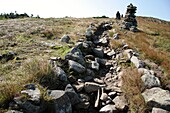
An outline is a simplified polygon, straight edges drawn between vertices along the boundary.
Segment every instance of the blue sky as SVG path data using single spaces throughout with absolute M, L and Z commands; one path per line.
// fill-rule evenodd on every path
M 40 15 L 40 17 L 48 18 L 49 17 L 63 17 L 67 16 L 76 17 L 88 17 L 99 16 L 103 16 L 103 15 L 111 17 L 115 17 L 116 12 L 118 11 L 122 14 L 125 14 L 127 5 L 128 5 L 133 2 L 133 5 L 137 6 L 137 11 L 136 15 L 139 16 L 144 16 L 155 17 L 161 19 L 170 21 L 170 0 L 1 0 L 0 9 L 0 13 L 4 13 L 4 12 L 8 13 L 16 11 L 19 13 L 23 13 L 25 12 L 29 14 Z

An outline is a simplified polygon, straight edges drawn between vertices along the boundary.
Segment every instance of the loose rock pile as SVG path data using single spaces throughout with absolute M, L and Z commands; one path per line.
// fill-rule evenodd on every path
M 33 84 L 25 85 L 25 90 L 21 90 L 21 94 L 25 94 L 29 97 L 25 98 L 21 95 L 16 95 L 13 100 L 9 105 L 12 110 L 9 110 L 8 113 L 13 113 L 14 111 L 20 113 L 24 112 L 27 113 L 92 113 L 128 113 L 128 101 L 125 97 L 121 89 L 122 83 L 121 77 L 125 72 L 122 68 L 120 64 L 132 62 L 138 70 L 142 75 L 141 79 L 142 79 L 147 89 L 142 94 L 145 100 L 149 107 L 153 108 L 153 113 L 155 113 L 155 110 L 161 110 L 159 109 L 170 111 L 170 92 L 159 88 L 161 85 L 159 79 L 155 76 L 155 72 L 146 68 L 145 62 L 139 59 L 139 54 L 133 50 L 128 48 L 128 44 L 122 43 L 121 48 L 112 49 L 109 44 L 111 39 L 118 40 L 118 38 L 114 39 L 115 35 L 117 38 L 119 34 L 115 34 L 114 37 L 110 37 L 108 30 L 112 29 L 112 22 L 104 22 L 98 25 L 91 24 L 86 32 L 86 40 L 77 42 L 75 47 L 73 47 L 71 51 L 66 54 L 65 59 L 63 59 L 52 57 L 50 62 L 53 67 L 55 75 L 58 79 L 58 83 L 59 87 L 48 87 L 47 91 L 44 91 L 46 95 L 44 98 L 41 98 L 42 93 L 41 88 Z M 57 65 L 59 61 L 63 65 L 61 66 Z

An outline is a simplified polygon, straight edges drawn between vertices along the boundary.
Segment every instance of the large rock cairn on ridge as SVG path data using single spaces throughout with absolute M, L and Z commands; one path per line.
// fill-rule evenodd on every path
M 132 2 L 131 4 L 127 6 L 127 10 L 125 16 L 125 17 L 122 28 L 130 30 L 134 32 L 138 31 L 136 27 L 137 27 L 137 22 L 135 14 L 137 9 L 137 7 L 135 6 L 133 6 Z

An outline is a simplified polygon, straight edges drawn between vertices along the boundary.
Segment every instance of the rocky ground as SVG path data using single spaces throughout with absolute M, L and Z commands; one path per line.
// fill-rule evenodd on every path
M 73 43 L 70 35 L 66 34 L 60 39 L 59 39 L 56 47 L 56 43 L 52 43 L 52 41 L 38 40 L 40 45 L 33 44 L 35 47 L 43 45 L 38 53 L 40 53 L 49 50 L 47 47 L 60 49 L 62 46 L 70 48 L 61 57 L 53 54 L 48 54 L 48 64 L 52 70 L 52 81 L 48 74 L 46 78 L 42 78 L 41 82 L 38 83 L 33 81 L 26 84 L 22 84 L 19 91 L 13 95 L 5 108 L 8 109 L 7 113 L 48 113 L 113 113 L 131 113 L 135 112 L 162 113 L 166 113 L 170 112 L 170 94 L 167 83 L 163 88 L 161 76 L 165 76 L 165 72 L 162 67 L 150 60 L 143 58 L 138 50 L 133 48 L 128 44 L 128 40 L 122 38 L 127 32 L 123 35 L 113 27 L 121 25 L 121 21 L 109 21 L 105 22 L 89 23 L 84 33 L 80 33 L 81 37 Z M 5 58 L 7 62 L 13 61 L 16 55 L 15 52 L 8 52 L 1 55 L 1 59 Z M 2 83 L 6 78 L 1 75 Z M 6 38 L 6 34 L 0 38 Z M 33 52 L 30 55 L 38 54 Z M 44 67 L 40 62 L 40 66 Z M 11 45 L 15 47 L 16 44 Z M 23 24 L 29 24 L 28 22 Z M 66 51 L 62 51 L 61 54 Z M 21 56 L 17 57 L 21 59 Z M 22 66 L 22 64 L 18 63 Z M 34 73 L 36 73 L 36 69 Z

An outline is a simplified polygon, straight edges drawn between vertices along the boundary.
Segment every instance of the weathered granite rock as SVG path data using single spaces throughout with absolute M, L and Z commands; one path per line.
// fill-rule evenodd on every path
M 113 99 L 113 97 L 114 99 L 117 94 L 116 92 L 111 92 L 107 94 L 109 95 L 108 96 Z
M 113 101 L 115 104 L 115 106 L 118 110 L 123 111 L 127 111 L 128 109 L 128 105 L 127 101 L 124 96 L 116 96 L 113 100 Z
M 155 88 L 147 89 L 142 93 L 142 94 L 144 98 L 146 103 L 147 103 L 148 106 L 152 107 L 156 107 L 164 109 L 170 111 L 170 92 L 168 90 L 164 90 L 158 87 L 153 87 Z
M 58 90 L 50 90 L 49 89 L 48 94 L 52 99 L 52 102 L 51 100 L 48 104 L 47 102 L 48 112 L 53 113 L 72 113 L 72 108 L 70 100 L 68 96 L 65 92 L 66 91 Z
M 77 93 L 75 91 L 71 85 L 72 84 L 68 84 L 65 89 L 65 91 L 68 96 L 70 100 L 72 105 L 74 105 L 80 103 L 80 98 L 79 98 Z
M 27 100 L 28 99 L 32 101 L 39 102 L 40 101 L 40 97 L 41 95 L 40 90 L 37 88 L 38 87 L 33 84 L 28 84 L 26 85 L 25 86 L 26 90 L 22 90 L 21 93 L 22 94 L 27 94 L 28 96 Z
M 67 81 L 67 76 L 65 72 L 64 73 L 64 69 L 63 71 L 60 67 L 55 67 L 54 74 L 55 72 L 56 77 L 60 79 L 62 81 Z
M 93 61 L 91 61 L 90 64 L 90 68 L 98 71 L 99 69 L 99 62 L 98 64 L 97 60 Z
M 39 113 L 40 111 L 40 106 L 36 105 L 35 106 L 32 102 L 22 98 L 18 97 L 14 97 L 14 101 L 15 101 L 17 105 L 19 105 L 20 108 L 23 109 L 24 112 L 27 113 L 32 113 L 30 112 Z
M 92 78 L 95 74 L 93 70 L 89 69 L 86 70 L 86 75 L 88 76 L 92 76 Z
M 70 39 L 71 38 L 67 35 L 65 35 L 59 40 L 62 42 L 68 43 Z
M 93 51 L 94 56 L 101 58 L 105 57 L 104 56 L 104 52 L 102 48 L 94 48 Z
M 96 61 L 101 65 L 105 66 L 107 60 L 105 59 L 95 58 Z
M 77 92 L 81 92 L 82 91 L 84 87 L 84 83 L 82 83 L 78 85 L 73 85 Z
M 85 61 L 83 55 L 81 51 L 78 47 L 74 47 L 73 49 L 72 47 L 72 50 L 66 54 L 65 59 L 67 59 L 75 61 L 79 63 L 84 66 L 85 66 Z
M 144 76 L 143 74 L 141 78 L 146 88 L 159 87 L 160 85 L 160 81 L 157 76 L 156 78 L 154 75 L 150 74 L 144 74 Z
M 84 88 L 87 93 L 96 92 L 102 85 L 92 82 L 85 82 L 85 84 Z
M 137 56 L 132 56 L 130 60 L 136 67 L 137 68 L 143 68 L 145 66 L 144 62 L 143 62 L 136 57 Z
M 93 32 L 91 28 L 88 28 L 85 33 L 86 39 L 87 41 L 91 41 L 93 37 Z
M 115 106 L 116 105 L 109 104 L 103 107 L 98 111 L 101 113 L 118 113 L 118 111 Z
M 103 46 L 107 46 L 109 42 L 107 38 L 105 37 L 101 38 L 100 38 L 98 42 L 99 44 L 99 45 Z
M 93 78 L 93 81 L 100 84 L 104 84 L 104 81 L 98 78 Z
M 101 88 L 102 90 L 100 98 L 100 100 L 105 101 L 109 100 L 109 95 L 108 97 L 107 93 L 104 92 L 104 88 Z
M 24 113 L 16 110 L 9 110 L 5 113 Z
M 74 70 L 76 72 L 80 73 L 84 73 L 86 70 L 86 68 L 80 64 L 72 60 L 70 60 L 68 61 L 69 67 L 69 69 Z
M 82 47 L 79 47 L 81 50 L 83 54 L 83 55 L 87 55 L 93 52 L 92 51 L 92 50 L 94 46 L 92 41 L 85 41 L 82 43 Z
M 152 113 L 170 113 L 170 111 L 169 111 L 159 108 L 154 107 L 153 109 L 152 107 Z
M 113 55 L 117 55 L 116 54 L 115 50 L 111 50 L 111 51 L 107 53 L 107 56 L 112 57 Z
M 81 100 L 81 102 L 75 106 L 77 109 L 88 109 L 90 105 L 90 104 L 89 100 L 90 102 L 90 97 L 86 94 L 80 93 L 79 96 Z

